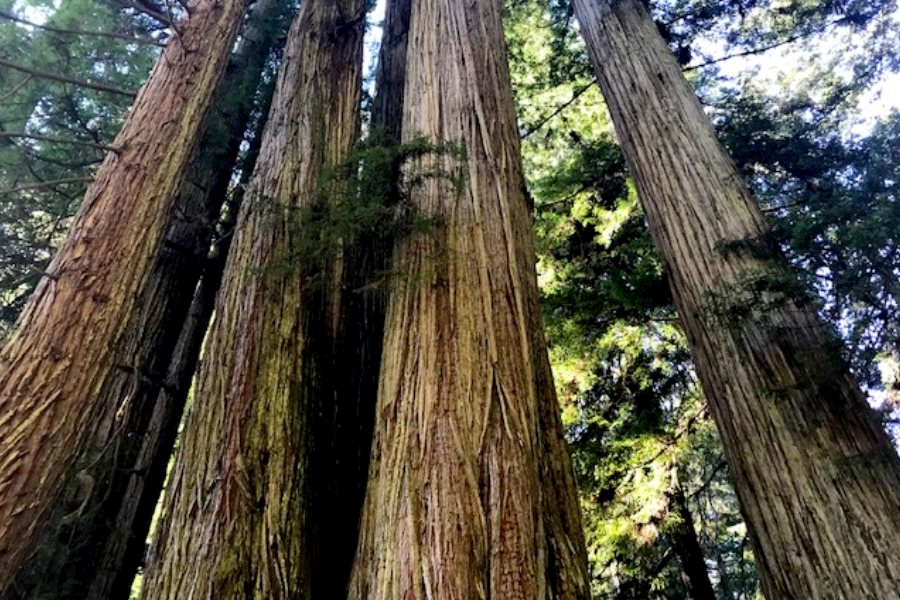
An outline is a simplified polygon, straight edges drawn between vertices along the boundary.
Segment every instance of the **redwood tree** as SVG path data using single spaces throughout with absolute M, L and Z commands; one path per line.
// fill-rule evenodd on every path
M 180 186 L 215 89 L 225 69 L 245 7 L 243 0 L 198 0 L 190 6 L 190 17 L 177 25 L 178 33 L 164 51 L 149 79 L 136 98 L 132 111 L 104 162 L 63 245 L 49 267 L 19 321 L 0 352 L 0 594 L 4 594 L 20 566 L 34 551 L 39 529 L 44 524 L 82 444 L 102 411 L 98 385 L 112 368 L 112 352 L 153 267 Z M 79 503 L 96 484 L 87 473 L 75 477 L 80 481 L 74 516 L 84 507 Z
M 324 521 L 335 498 L 329 494 L 332 462 L 327 458 L 335 399 L 342 374 L 331 372 L 340 309 L 340 291 L 333 285 L 340 268 L 339 255 L 309 255 L 328 234 L 308 226 L 315 213 L 339 198 L 340 186 L 330 186 L 327 174 L 347 157 L 358 136 L 365 1 L 361 0 L 304 0 L 290 31 L 259 158 L 242 207 L 196 389 L 194 403 L 172 477 L 143 592 L 144 598 L 302 598 L 339 596 L 345 586 L 333 571 Z
M 586 598 L 588 594 L 585 550 L 576 493 L 561 429 L 538 308 L 530 209 L 525 190 L 513 103 L 498 1 L 413 0 L 411 13 L 403 114 L 403 140 L 423 135 L 434 144 L 460 144 L 464 153 L 442 151 L 406 168 L 431 173 L 411 192 L 410 208 L 436 220 L 433 229 L 400 239 L 396 242 L 369 483 L 349 598 L 353 599 L 424 598 Z
M 214 230 L 224 204 L 244 134 L 255 107 L 256 92 L 266 64 L 289 22 L 287 3 L 281 0 L 257 1 L 242 28 L 241 41 L 223 76 L 193 159 L 175 202 L 164 242 L 110 359 L 113 368 L 100 385 L 99 407 L 90 435 L 83 443 L 41 533 L 38 549 L 19 570 L 10 597 L 23 598 L 55 597 L 97 600 L 128 598 L 135 573 L 143 557 L 150 520 L 158 500 L 200 347 L 211 315 L 225 258 L 210 254 Z M 86 495 L 79 493 L 85 479 L 94 482 Z
M 331 442 L 327 460 L 333 475 L 326 491 L 333 499 L 328 512 L 329 532 L 325 540 L 332 563 L 331 569 L 343 595 L 356 547 L 360 512 L 364 501 L 375 416 L 375 409 L 383 342 L 386 304 L 386 280 L 391 269 L 392 227 L 368 226 L 343 244 L 340 313 L 334 364 L 340 374 L 333 413 Z M 386 169 L 376 181 L 365 181 L 365 194 L 374 194 L 385 208 L 399 206 L 404 152 L 400 144 L 407 38 L 411 0 L 398 0 L 387 5 L 376 75 L 376 87 L 366 147 L 388 158 L 378 162 Z
M 801 600 L 895 598 L 900 592 L 900 465 L 892 445 L 817 316 L 815 304 L 804 293 L 783 260 L 764 217 L 716 135 L 641 0 L 575 0 L 576 12 L 655 242 L 665 264 L 682 323 L 734 476 L 739 497 L 750 529 L 765 594 L 772 600 Z

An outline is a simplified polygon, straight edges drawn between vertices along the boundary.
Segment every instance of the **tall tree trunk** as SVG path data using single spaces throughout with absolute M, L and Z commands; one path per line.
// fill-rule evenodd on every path
M 412 4 L 412 0 L 387 0 L 380 53 L 376 71 L 376 91 L 372 112 L 372 125 L 374 130 L 380 130 L 386 143 L 399 143 L 401 138 L 403 111 L 403 101 L 406 82 L 406 69 L 409 32 Z
M 412 192 L 411 208 L 441 220 L 433 231 L 398 240 L 394 256 L 395 278 L 389 301 L 370 478 L 349 598 L 375 600 L 407 598 L 586 598 L 588 594 L 585 550 L 576 493 L 561 428 L 539 314 L 529 207 L 526 195 L 498 1 L 415 0 L 412 6 L 403 115 L 403 139 L 423 134 L 435 143 L 462 143 L 468 156 L 461 161 L 443 151 L 425 160 L 422 169 L 463 170 L 464 179 L 454 182 L 432 175 Z
M 230 51 L 245 8 L 243 0 L 199 0 L 191 7 L 191 16 L 179 26 L 180 34 L 168 45 L 146 85 L 142 89 L 115 144 L 119 150 L 108 154 L 64 243 L 0 353 L 0 595 L 7 589 L 19 567 L 33 552 L 37 539 L 79 450 L 102 411 L 98 386 L 111 370 L 114 347 L 153 268 L 173 206 L 214 91 L 226 67 Z M 86 474 L 79 493 L 87 497 L 94 484 Z
M 690 599 L 695 600 L 716 600 L 716 595 L 710 579 L 702 549 L 697 535 L 692 516 L 683 490 L 678 482 L 677 477 L 673 477 L 673 488 L 670 492 L 670 511 L 676 516 L 676 524 L 670 532 L 672 538 L 674 550 L 681 565 L 683 583 Z
M 337 165 L 350 151 L 358 135 L 365 0 L 305 0 L 291 29 L 259 158 L 241 212 L 195 394 L 195 404 L 185 430 L 144 587 L 144 598 L 259 599 L 338 597 L 344 588 L 333 576 L 317 530 L 333 499 L 318 484 L 330 480 L 328 453 L 335 390 L 342 374 L 330 373 L 337 313 L 337 291 L 331 288 L 336 259 L 306 256 L 301 249 L 315 246 L 319 232 L 303 226 L 317 200 L 335 190 L 321 190 L 327 166 Z
M 40 536 L 38 549 L 20 569 L 9 598 L 128 598 L 132 580 L 142 558 L 151 516 L 162 488 L 164 476 L 197 357 L 213 307 L 224 259 L 208 258 L 215 224 L 225 199 L 264 68 L 276 39 L 286 31 L 287 3 L 280 0 L 261 0 L 253 9 L 242 34 L 242 42 L 223 77 L 200 144 L 175 203 L 165 241 L 110 361 L 114 366 L 100 386 L 100 406 L 89 438 L 85 440 Z M 91 482 L 87 493 L 80 493 L 85 481 Z M 195 293 L 202 274 L 205 282 Z
M 900 464 L 892 445 L 839 356 L 836 344 L 826 333 L 815 308 L 785 264 L 764 217 L 716 136 L 700 105 L 640 0 L 575 0 L 576 12 L 658 249 L 666 267 L 679 313 L 735 478 L 739 498 L 752 535 L 764 591 L 770 600 L 799 600 L 897 598 L 900 591 Z
M 385 280 L 390 270 L 392 238 L 388 230 L 363 231 L 343 247 L 343 267 L 341 311 L 334 362 L 335 372 L 342 373 L 333 418 L 333 434 L 331 452 L 333 479 L 330 494 L 334 501 L 324 521 L 329 523 L 329 534 L 322 540 L 329 545 L 327 555 L 332 557 L 331 572 L 340 585 L 340 597 L 345 593 L 358 538 L 359 519 L 365 496 L 374 425 L 387 298 Z M 391 203 L 399 202 L 399 183 L 402 164 L 399 149 L 405 77 L 405 62 L 411 0 L 388 1 L 376 76 L 376 89 L 371 120 L 370 144 L 382 146 L 399 157 L 391 164 L 390 185 L 386 198 Z

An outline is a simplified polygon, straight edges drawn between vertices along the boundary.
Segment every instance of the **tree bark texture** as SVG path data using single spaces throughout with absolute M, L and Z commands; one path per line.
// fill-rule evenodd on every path
M 328 453 L 335 390 L 342 375 L 330 375 L 337 314 L 332 265 L 317 273 L 294 254 L 305 236 L 316 235 L 297 218 L 320 194 L 325 169 L 343 161 L 358 138 L 365 0 L 305 0 L 292 25 L 260 154 L 241 211 L 195 393 L 195 399 L 173 473 L 144 586 L 143 598 L 261 599 L 339 597 L 345 586 L 332 573 L 317 528 L 329 526 L 319 520 L 333 500 L 319 483 L 330 481 Z
M 403 101 L 406 82 L 406 66 L 409 31 L 412 5 L 412 0 L 387 0 L 381 47 L 376 72 L 376 91 L 372 112 L 372 125 L 375 130 L 381 129 L 386 143 L 399 143 L 401 138 L 403 114 Z
M 817 316 L 814 303 L 806 297 L 781 256 L 762 215 L 647 12 L 639 0 L 575 0 L 576 12 L 656 244 L 667 270 L 678 310 L 735 479 L 739 498 L 750 529 L 765 594 L 771 600 L 801 600 L 894 598 L 900 595 L 900 470 L 894 449 Z
M 423 134 L 433 143 L 458 143 L 465 147 L 465 159 L 438 152 L 411 170 L 464 171 L 462 181 L 428 175 L 412 193 L 412 209 L 440 220 L 432 231 L 398 239 L 394 256 L 395 277 L 389 300 L 370 477 L 349 599 L 451 598 L 538 599 L 588 597 L 586 558 L 577 497 L 559 417 L 539 313 L 529 204 L 526 198 L 499 3 L 492 0 L 415 0 L 412 5 L 403 114 L 403 138 L 409 140 Z
M 286 31 L 288 4 L 279 0 L 262 0 L 255 5 L 242 32 L 242 42 L 222 78 L 207 124 L 172 212 L 165 241 L 112 356 L 113 368 L 100 386 L 100 406 L 89 437 L 82 446 L 41 534 L 38 549 L 19 571 L 10 598 L 87 598 L 93 600 L 128 598 L 133 578 L 143 557 L 151 517 L 159 497 L 195 365 L 213 308 L 224 259 L 209 256 L 214 227 L 224 203 L 264 67 L 277 40 Z
M 341 582 L 341 596 L 345 593 L 358 539 L 359 519 L 364 502 L 374 426 L 387 297 L 387 285 L 393 241 L 389 231 L 376 230 L 363 232 L 344 245 L 342 256 L 343 267 L 340 323 L 337 333 L 335 372 L 341 374 L 333 415 L 333 432 L 330 454 L 332 478 L 329 493 L 334 500 L 324 518 L 329 524 L 329 534 L 322 539 L 329 547 L 326 551 L 332 562 L 331 569 L 336 580 Z M 397 0 L 387 4 L 376 79 L 376 89 L 371 120 L 370 142 L 390 147 L 400 143 L 408 29 L 411 0 Z M 392 165 L 391 189 L 387 201 L 396 204 L 399 200 L 400 164 Z
M 179 26 L 180 34 L 169 44 L 139 95 L 114 145 L 121 150 L 108 154 L 66 239 L 0 353 L 0 594 L 7 590 L 20 565 L 33 553 L 39 532 L 56 501 L 82 445 L 103 413 L 99 391 L 102 381 L 113 368 L 113 353 L 154 267 L 174 203 L 215 90 L 225 68 L 245 7 L 243 0 L 198 0 L 192 7 L 192 16 Z M 85 474 L 79 494 L 87 497 L 93 484 Z
M 682 580 L 690 600 L 718 600 L 711 582 L 700 542 L 697 535 L 692 516 L 684 492 L 679 483 L 675 480 L 673 488 L 670 493 L 670 511 L 676 516 L 676 523 L 670 532 L 674 549 L 681 565 Z

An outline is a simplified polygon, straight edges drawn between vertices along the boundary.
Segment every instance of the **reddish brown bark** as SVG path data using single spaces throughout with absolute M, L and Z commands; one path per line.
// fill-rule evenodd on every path
M 754 546 L 764 592 L 770 600 L 857 600 L 900 597 L 900 462 L 889 440 L 817 316 L 814 303 L 805 296 L 783 260 L 764 217 L 714 131 L 641 0 L 575 0 L 576 12 L 655 242 L 665 264 L 682 323 L 729 461 Z
M 0 353 L 0 593 L 7 589 L 22 562 L 30 556 L 37 542 L 36 533 L 45 521 L 79 449 L 99 413 L 98 385 L 113 366 L 110 359 L 115 343 L 133 311 L 138 294 L 148 278 L 164 236 L 166 224 L 213 93 L 223 72 L 245 7 L 241 0 L 199 0 L 192 8 L 192 16 L 178 27 L 182 33 L 169 44 L 137 98 L 131 113 L 114 144 L 121 151 L 108 154 L 65 241 Z M 79 493 L 87 497 L 96 483 L 85 473 Z
M 673 548 L 681 564 L 682 580 L 690 600 L 717 600 L 716 594 L 709 576 L 703 552 L 694 524 L 693 517 L 688 506 L 684 491 L 676 480 L 670 493 L 670 512 L 675 516 L 675 524 L 671 529 L 670 534 L 672 538 Z
M 162 247 L 111 358 L 113 367 L 100 387 L 99 412 L 45 524 L 36 551 L 18 572 L 11 598 L 41 598 L 103 600 L 129 597 L 131 584 L 143 556 L 151 518 L 160 493 L 199 351 L 212 312 L 225 257 L 210 256 L 214 229 L 227 194 L 242 139 L 255 103 L 255 91 L 273 46 L 286 29 L 288 4 L 279 0 L 257 1 L 242 31 L 242 40 L 223 77 L 198 148 L 179 193 Z M 85 476 L 95 481 L 89 495 L 72 504 Z
M 440 220 L 434 231 L 401 239 L 396 244 L 378 401 L 375 440 L 361 534 L 349 597 L 354 600 L 384 600 L 406 598 L 587 598 L 586 560 L 576 494 L 561 429 L 539 316 L 529 205 L 526 197 L 499 6 L 496 1 L 414 0 L 412 5 L 403 114 L 403 139 L 410 140 L 421 134 L 435 144 L 458 143 L 466 147 L 464 160 L 441 152 L 408 169 L 431 168 L 465 175 L 458 187 L 443 177 L 428 177 L 411 195 L 412 208 Z
M 303 251 L 320 232 L 305 226 L 311 211 L 320 209 L 318 200 L 338 201 L 339 188 L 322 188 L 326 169 L 345 159 L 358 138 L 365 0 L 304 0 L 290 32 L 259 159 L 242 207 L 190 415 L 165 502 L 165 508 L 144 587 L 144 598 L 212 599 L 339 597 L 345 584 L 333 572 L 329 545 L 321 542 L 331 533 L 322 518 L 336 499 L 329 494 L 333 463 L 328 453 L 336 392 L 344 374 L 331 372 L 338 319 L 339 291 L 332 287 L 339 259 L 328 255 L 310 257 Z
M 333 369 L 339 381 L 333 415 L 333 434 L 330 446 L 331 473 L 329 494 L 333 499 L 324 520 L 329 523 L 329 532 L 322 542 L 328 545 L 327 555 L 331 556 L 333 577 L 341 583 L 334 588 L 344 594 L 358 539 L 359 518 L 364 501 L 374 425 L 379 373 L 383 344 L 387 291 L 386 279 L 390 270 L 390 257 L 393 244 L 390 232 L 378 229 L 365 231 L 346 243 L 343 252 L 341 311 Z M 411 0 L 388 2 L 376 77 L 376 93 L 372 108 L 370 143 L 393 149 L 400 141 L 405 73 L 405 62 Z M 399 202 L 400 160 L 391 166 L 390 189 L 386 195 L 387 202 Z

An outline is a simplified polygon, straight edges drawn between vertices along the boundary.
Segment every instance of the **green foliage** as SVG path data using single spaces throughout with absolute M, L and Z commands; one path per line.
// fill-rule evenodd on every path
M 672 550 L 672 529 L 679 518 L 669 505 L 675 467 L 681 472 L 693 474 L 694 470 L 681 468 L 700 429 L 715 441 L 689 360 L 686 345 L 674 322 L 675 313 L 661 263 L 653 247 L 633 187 L 629 184 L 622 155 L 611 135 L 608 116 L 588 74 L 561 84 L 545 76 L 567 58 L 559 56 L 558 27 L 559 18 L 533 2 L 514 2 L 507 12 L 507 34 L 513 56 L 512 69 L 519 104 L 526 172 L 535 201 L 535 223 L 545 324 L 567 433 L 581 490 L 595 598 L 685 597 L 678 562 Z M 718 507 L 740 521 L 733 492 L 725 483 L 731 505 Z M 583 50 L 574 43 L 572 64 L 578 65 Z M 714 540 L 703 539 L 708 549 L 724 534 L 716 530 Z M 701 482 L 689 479 L 684 482 L 693 493 Z M 734 562 L 726 549 L 724 561 Z M 744 583 L 753 590 L 754 578 Z
M 110 145 L 130 104 L 131 98 L 55 81 L 5 67 L 0 70 L 0 188 L 0 339 L 8 331 L 68 227 L 69 220 L 78 208 L 85 189 L 105 153 L 98 145 Z M 0 16 L 0 59 L 42 72 L 62 74 L 73 79 L 97 82 L 122 89 L 136 90 L 149 71 L 160 49 L 154 44 L 165 40 L 165 33 L 153 27 L 147 18 L 96 0 L 24 1 L 0 1 L 2 13 L 26 20 L 44 18 L 46 25 L 60 29 L 110 33 L 136 39 L 66 33 L 34 27 Z M 64 141 L 6 136 L 1 133 L 59 139 Z
M 897 356 L 900 349 L 898 318 L 900 255 L 897 233 L 900 223 L 900 207 L 896 186 L 900 172 L 900 158 L 896 142 L 900 134 L 900 114 L 894 112 L 876 123 L 871 132 L 864 135 L 845 134 L 844 124 L 850 118 L 853 102 L 830 105 L 813 102 L 804 92 L 779 101 L 751 88 L 739 96 L 735 90 L 726 95 L 717 118 L 721 135 L 751 183 L 759 201 L 773 220 L 776 239 L 823 303 L 823 313 L 844 339 L 848 358 L 856 374 L 871 388 L 883 387 L 879 357 Z
M 506 0 L 505 17 L 528 182 L 535 201 L 535 223 L 545 323 L 568 437 L 582 490 L 595 598 L 685 598 L 672 532 L 682 517 L 670 506 L 674 485 L 682 487 L 719 598 L 757 598 L 756 574 L 748 538 L 719 445 L 681 335 L 662 264 L 654 249 L 573 19 L 570 0 Z M 722 325 L 734 326 L 774 305 L 812 295 L 821 299 L 823 314 L 839 333 L 852 366 L 872 390 L 882 388 L 895 418 L 900 406 L 900 214 L 896 183 L 900 180 L 900 113 L 889 114 L 867 129 L 857 127 L 858 102 L 885 72 L 898 69 L 897 0 L 652 0 L 649 4 L 662 34 L 689 72 L 719 131 L 775 226 L 773 239 L 736 241 L 719 246 L 719 253 L 745 252 L 762 259 L 783 252 L 804 275 L 802 289 L 782 276 L 763 273 L 732 284 L 708 298 L 708 309 Z M 383 145 L 375 131 L 344 164 L 325 172 L 307 208 L 286 208 L 259 197 L 253 202 L 291 232 L 289 249 L 267 269 L 267 274 L 305 273 L 315 279 L 350 240 L 423 234 L 438 238 L 442 220 L 412 208 L 411 197 L 419 187 L 437 182 L 460 194 L 465 157 L 458 147 L 434 145 L 422 138 L 400 145 Z M 98 147 L 0 136 L 0 338 L 11 324 L 60 239 L 103 152 Z M 131 99 L 4 69 L 0 73 L 0 131 L 109 145 Z M 0 19 L 0 58 L 32 68 L 136 90 L 158 53 L 157 46 L 114 38 L 55 33 Z M 146 15 L 91 0 L 0 0 L 1 11 L 64 28 L 112 32 L 164 42 L 168 30 Z M 725 57 L 787 47 L 803 50 L 803 68 L 775 79 L 760 68 L 737 79 L 727 77 Z M 397 273 L 380 273 L 363 287 L 379 287 Z M 233 89 L 235 99 L 253 90 Z
M 375 131 L 339 165 L 325 170 L 308 204 L 301 206 L 287 206 L 270 199 L 255 197 L 252 201 L 257 209 L 267 213 L 270 226 L 288 228 L 290 243 L 287 253 L 269 262 L 263 271 L 269 277 L 284 277 L 300 271 L 309 286 L 315 287 L 326 283 L 329 264 L 336 259 L 345 248 L 367 237 L 392 240 L 417 234 L 429 234 L 441 226 L 441 215 L 428 214 L 412 205 L 412 194 L 429 180 L 447 183 L 448 192 L 458 197 L 463 193 L 465 182 L 465 150 L 457 144 L 436 144 L 421 135 L 403 143 L 384 143 L 382 133 Z M 394 273 L 375 273 L 375 280 L 366 284 L 366 288 L 381 287 Z
M 675 470 L 684 489 L 716 592 L 722 598 L 752 598 L 758 594 L 751 548 L 713 425 L 706 414 L 684 344 L 674 324 L 676 316 L 659 259 L 655 253 L 591 77 L 580 41 L 572 35 L 570 2 L 507 1 L 507 25 L 528 180 L 536 205 L 535 225 L 546 326 L 565 422 L 583 495 L 596 598 L 684 598 L 670 533 L 678 520 L 667 504 Z M 739 240 L 719 246 L 718 252 L 750 254 L 764 262 L 783 252 L 808 274 L 800 287 L 787 273 L 763 271 L 709 295 L 708 308 L 720 325 L 738 326 L 748 318 L 764 318 L 768 308 L 820 296 L 828 318 L 846 341 L 856 369 L 879 373 L 876 357 L 888 351 L 890 335 L 896 335 L 896 301 L 891 288 L 900 272 L 893 260 L 898 159 L 892 118 L 876 127 L 871 138 L 848 141 L 846 125 L 856 102 L 881 73 L 897 64 L 896 37 L 888 35 L 895 2 L 661 0 L 650 4 L 661 31 L 684 65 L 714 64 L 690 73 L 763 206 L 778 220 L 774 237 L 763 240 Z M 795 80 L 779 79 L 771 85 L 796 92 L 782 102 L 725 78 L 717 60 L 730 55 L 754 53 L 789 42 L 806 53 L 808 63 Z M 819 50 L 825 36 L 842 49 L 829 55 Z

